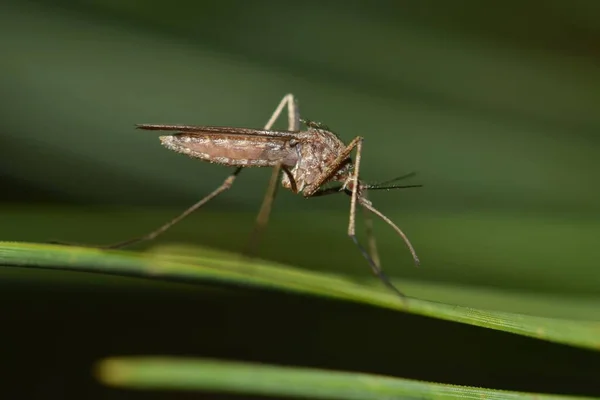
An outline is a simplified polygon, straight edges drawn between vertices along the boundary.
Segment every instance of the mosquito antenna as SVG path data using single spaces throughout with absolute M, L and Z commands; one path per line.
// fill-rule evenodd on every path
M 408 247 L 412 255 L 415 262 L 416 266 L 420 266 L 420 261 L 413 247 L 408 238 L 400 228 L 396 225 L 387 217 L 379 211 L 372 206 L 369 201 L 359 198 L 359 201 L 361 205 L 373 213 L 378 216 L 389 225 L 401 236 Z

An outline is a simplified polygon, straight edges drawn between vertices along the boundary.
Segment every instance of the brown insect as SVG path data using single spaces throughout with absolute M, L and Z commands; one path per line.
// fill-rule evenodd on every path
M 263 129 L 205 126 L 139 124 L 137 128 L 147 130 L 172 131 L 177 132 L 160 137 L 161 143 L 168 149 L 199 159 L 236 168 L 219 187 L 175 218 L 157 229 L 143 236 L 104 246 L 94 246 L 102 248 L 120 248 L 142 241 L 153 239 L 217 196 L 230 188 L 244 167 L 273 167 L 273 172 L 256 223 L 247 254 L 254 250 L 254 245 L 267 223 L 280 178 L 282 186 L 307 198 L 342 192 L 348 194 L 351 198 L 348 234 L 368 262 L 373 271 L 385 285 L 401 296 L 404 296 L 390 281 L 381 269 L 375 241 L 371 231 L 372 222 L 365 212 L 368 234 L 369 252 L 360 244 L 355 234 L 356 204 L 378 216 L 395 230 L 406 243 L 417 265 L 419 260 L 412 245 L 401 229 L 373 206 L 366 196 L 367 190 L 418 187 L 422 185 L 388 185 L 408 176 L 402 176 L 383 183 L 369 185 L 359 180 L 363 137 L 357 136 L 346 146 L 338 136 L 322 124 L 301 119 L 296 101 L 292 94 L 286 94 Z M 286 106 L 288 110 L 288 131 L 270 130 Z M 356 148 L 356 157 L 354 163 L 349 155 Z M 307 130 L 300 130 L 300 122 L 307 126 Z M 336 182 L 340 184 L 330 187 L 324 185 Z

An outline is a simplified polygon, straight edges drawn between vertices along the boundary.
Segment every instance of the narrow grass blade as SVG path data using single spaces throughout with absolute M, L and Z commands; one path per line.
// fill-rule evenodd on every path
M 204 391 L 273 396 L 285 396 L 301 398 L 322 399 L 388 400 L 393 399 L 456 399 L 553 400 L 584 399 L 584 397 L 561 396 L 507 391 L 435 383 L 359 373 L 235 362 L 230 362 L 207 359 L 192 359 L 157 357 L 116 357 L 102 360 L 96 365 L 96 376 L 103 383 L 112 387 L 142 390 L 159 390 Z
M 405 302 L 382 288 L 357 284 L 343 277 L 322 273 L 316 273 L 263 261 L 250 261 L 224 253 L 194 249 L 194 255 L 173 255 L 162 251 L 143 253 L 119 251 L 106 251 L 97 249 L 40 244 L 0 242 L 0 265 L 84 271 L 126 276 L 136 276 L 151 279 L 192 283 L 218 282 L 238 286 L 251 286 L 299 293 L 349 301 L 498 330 L 550 341 L 596 350 L 600 350 L 600 322 L 552 318 L 479 309 L 410 298 Z

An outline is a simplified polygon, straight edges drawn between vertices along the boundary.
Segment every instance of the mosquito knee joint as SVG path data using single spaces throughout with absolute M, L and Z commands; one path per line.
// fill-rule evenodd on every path
M 231 175 L 224 181 L 223 186 L 227 188 L 230 188 L 235 180 L 236 176 L 237 175 Z

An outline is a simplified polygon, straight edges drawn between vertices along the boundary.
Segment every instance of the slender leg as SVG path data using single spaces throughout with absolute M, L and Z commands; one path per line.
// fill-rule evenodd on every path
M 362 207 L 364 220 L 365 221 L 369 252 L 371 256 L 374 263 L 379 267 L 381 267 L 380 259 L 376 244 L 376 240 L 373 231 L 373 222 L 371 216 L 367 211 L 366 207 Z M 316 197 L 339 193 L 344 193 L 344 188 L 341 184 L 337 186 L 317 190 L 311 197 Z
M 270 130 L 287 104 L 288 110 L 288 130 L 293 131 L 298 131 L 300 127 L 299 107 L 298 106 L 297 101 L 291 93 L 284 96 L 267 123 L 264 128 L 266 130 Z
M 354 173 L 352 179 L 353 183 L 352 188 L 350 214 L 348 230 L 348 235 L 357 246 L 362 254 L 369 264 L 374 274 L 377 275 L 384 284 L 402 298 L 405 298 L 404 294 L 399 291 L 391 282 L 387 276 L 383 272 L 378 263 L 375 262 L 369 254 L 359 242 L 356 236 L 355 230 L 356 216 L 356 205 L 358 201 L 359 177 L 360 164 L 362 152 L 362 138 L 356 143 L 356 158 L 354 166 Z M 368 202 L 368 200 L 360 198 L 365 202 Z
M 356 245 L 371 267 L 374 274 L 389 288 L 404 299 L 404 296 L 391 282 L 379 266 L 373 259 L 369 253 L 359 242 L 355 234 L 356 216 L 356 205 L 358 200 L 360 162 L 362 153 L 362 144 L 363 138 L 357 135 L 346 148 L 316 180 L 313 184 L 305 188 L 303 195 L 310 198 L 313 194 L 321 195 L 330 193 L 327 189 L 319 191 L 320 187 L 326 182 L 335 174 L 348 158 L 351 152 L 356 146 L 356 159 L 354 165 L 354 172 L 352 177 L 351 194 L 351 202 L 348 231 L 348 235 Z M 341 188 L 347 191 L 349 181 Z M 361 198 L 361 206 L 363 201 L 367 202 L 369 201 Z
M 254 252 L 267 225 L 274 200 L 276 196 L 282 168 L 289 178 L 292 185 L 292 191 L 296 191 L 295 186 L 295 182 L 289 170 L 278 163 L 273 169 L 267 189 L 249 241 L 245 252 L 247 256 L 251 256 Z M 271 129 L 287 104 L 288 112 L 288 130 L 297 132 L 300 128 L 299 110 L 293 94 L 286 94 L 263 129 L 267 130 Z
M 362 207 L 363 214 L 363 218 L 365 223 L 365 227 L 368 244 L 368 249 L 372 259 L 374 263 L 377 267 L 381 268 L 381 264 L 378 250 L 377 248 L 376 239 L 373 232 L 373 221 L 370 214 L 368 213 L 366 208 Z
M 416 266 L 420 266 L 420 261 L 418 257 L 414 248 L 408 238 L 400 228 L 396 225 L 387 217 L 381 213 L 381 212 L 374 208 L 371 202 L 365 199 L 359 198 L 358 200 L 362 207 L 370 211 L 374 214 L 378 216 L 395 230 L 399 236 L 403 239 L 412 255 Z
M 281 164 L 277 164 L 273 168 L 270 180 L 259 212 L 256 219 L 251 236 L 246 248 L 245 255 L 251 257 L 255 252 L 263 232 L 268 222 L 273 203 L 276 196 L 281 174 Z
M 232 186 L 237 176 L 243 168 L 238 166 L 232 174 L 228 176 L 220 186 L 208 195 L 187 209 L 178 216 L 163 225 L 157 229 L 145 235 L 138 237 L 107 245 L 93 245 L 77 244 L 61 242 L 50 242 L 52 243 L 76 245 L 78 246 L 87 247 L 110 249 L 120 248 L 144 241 L 152 240 L 189 215 Z
M 369 252 L 372 258 L 374 263 L 379 267 L 381 267 L 380 259 L 379 254 L 377 248 L 376 241 L 375 237 L 373 233 L 373 222 L 371 216 L 367 211 L 368 209 L 362 206 L 364 220 L 366 227 L 366 233 L 368 242 Z M 316 197 L 339 193 L 344 193 L 344 188 L 341 184 L 336 186 L 318 190 L 310 197 Z M 363 192 L 363 196 L 366 197 Z

